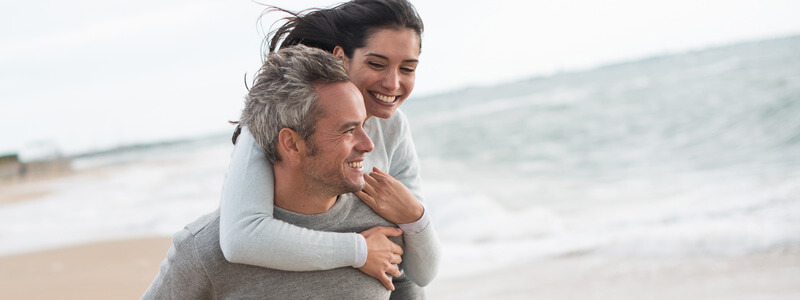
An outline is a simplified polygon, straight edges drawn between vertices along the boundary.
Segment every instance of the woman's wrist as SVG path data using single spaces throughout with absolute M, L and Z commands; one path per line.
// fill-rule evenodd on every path
M 407 223 L 401 224 L 397 224 L 400 229 L 403 230 L 404 235 L 413 235 L 418 233 L 422 231 L 427 227 L 430 222 L 430 218 L 424 206 L 420 203 L 419 205 L 422 210 L 421 216 L 415 221 Z

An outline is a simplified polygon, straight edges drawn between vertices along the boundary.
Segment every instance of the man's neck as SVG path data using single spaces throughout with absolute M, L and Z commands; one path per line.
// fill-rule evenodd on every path
M 284 170 L 279 167 L 274 167 L 275 178 L 274 197 L 274 205 L 286 210 L 302 214 L 319 214 L 328 211 L 336 202 L 338 195 L 322 192 L 314 188 L 307 184 L 304 177 L 297 173 Z

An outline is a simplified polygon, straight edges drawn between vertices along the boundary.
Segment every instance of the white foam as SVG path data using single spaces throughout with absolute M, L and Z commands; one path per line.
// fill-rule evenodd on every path
M 680 257 L 700 255 L 742 255 L 773 250 L 800 244 L 800 203 L 796 197 L 800 188 L 794 181 L 779 181 L 767 186 L 763 183 L 748 177 L 730 178 L 728 182 L 708 182 L 682 187 L 676 179 L 676 189 L 663 189 L 659 191 L 646 181 L 633 185 L 626 181 L 605 183 L 602 190 L 590 187 L 571 196 L 592 194 L 593 198 L 582 199 L 578 203 L 585 207 L 550 205 L 509 209 L 492 196 L 475 192 L 482 190 L 477 182 L 463 181 L 451 174 L 451 181 L 426 180 L 426 199 L 445 248 L 444 269 L 451 269 L 443 276 L 458 276 L 471 272 L 477 272 L 522 261 L 569 255 L 635 256 L 646 257 Z M 685 179 L 691 181 L 708 176 L 700 174 Z M 624 197 L 613 202 L 605 197 Z M 538 197 L 531 194 L 521 194 L 517 197 Z M 567 207 L 558 212 L 555 207 Z M 648 194 L 659 195 L 647 199 Z
M 50 192 L 40 198 L 0 206 L 0 254 L 10 254 L 103 240 L 155 235 L 168 236 L 179 230 L 186 224 L 201 215 L 216 209 L 227 164 L 229 147 L 210 147 L 195 153 L 185 152 L 186 160 L 156 156 L 147 161 L 85 171 L 79 175 L 35 183 L 34 189 Z

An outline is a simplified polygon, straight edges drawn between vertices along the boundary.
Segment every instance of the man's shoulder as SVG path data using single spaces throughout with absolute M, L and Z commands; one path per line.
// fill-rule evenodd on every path
M 218 230 L 219 222 L 219 209 L 212 212 L 202 216 L 190 223 L 185 226 L 185 229 L 194 236 L 204 232 L 216 229 Z
M 193 255 L 197 255 L 197 259 L 201 260 L 205 264 L 224 258 L 219 247 L 219 211 L 217 210 L 202 216 L 188 224 L 184 228 L 173 236 L 173 244 L 185 249 L 192 249 Z

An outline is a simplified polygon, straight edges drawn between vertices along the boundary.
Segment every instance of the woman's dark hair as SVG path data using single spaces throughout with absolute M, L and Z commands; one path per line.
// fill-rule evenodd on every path
M 283 25 L 268 34 L 264 41 L 270 53 L 274 52 L 280 48 L 300 44 L 321 49 L 332 53 L 336 46 L 342 47 L 346 56 L 351 59 L 355 49 L 366 46 L 366 39 L 374 32 L 381 29 L 413 29 L 420 38 L 424 30 L 423 23 L 414 6 L 406 0 L 351 0 L 326 9 L 309 9 L 297 13 L 269 5 L 264 14 L 274 11 L 286 12 L 291 16 L 281 19 L 287 21 Z
M 262 57 L 265 61 L 270 54 L 275 52 L 282 48 L 300 44 L 310 47 L 317 48 L 332 53 L 336 46 L 342 47 L 346 56 L 351 59 L 355 49 L 365 47 L 367 38 L 373 33 L 381 29 L 413 29 L 420 38 L 420 51 L 421 49 L 421 37 L 424 30 L 424 25 L 414 6 L 406 0 L 352 0 L 332 7 L 323 9 L 315 8 L 294 12 L 274 6 L 268 4 L 262 16 L 272 12 L 282 12 L 290 15 L 276 22 L 285 21 L 280 27 L 269 32 L 262 43 L 269 50 Z M 237 125 L 231 141 L 235 144 L 242 126 L 238 121 L 229 121 Z

